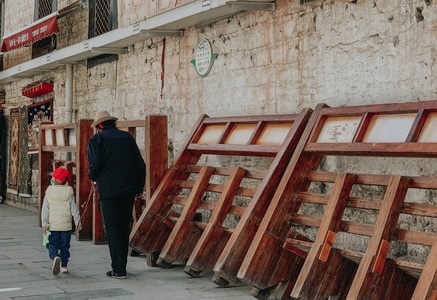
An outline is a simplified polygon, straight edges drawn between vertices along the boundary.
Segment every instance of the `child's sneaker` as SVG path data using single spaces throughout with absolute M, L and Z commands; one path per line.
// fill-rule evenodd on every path
M 68 273 L 68 269 L 67 266 L 62 266 L 61 269 L 61 273 L 66 274 L 64 273 Z
M 53 265 L 52 269 L 53 275 L 58 275 L 60 271 L 61 265 L 61 258 L 57 256 L 58 257 L 55 257 L 53 261 Z

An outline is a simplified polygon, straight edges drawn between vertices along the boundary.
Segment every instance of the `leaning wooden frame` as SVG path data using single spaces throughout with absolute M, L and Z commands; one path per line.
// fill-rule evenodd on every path
M 156 262 L 163 267 L 169 267 L 172 263 L 180 261 L 186 262 L 184 272 L 196 278 L 203 270 L 212 268 L 228 242 L 232 243 L 233 237 L 246 226 L 257 227 L 268 204 L 269 199 L 281 177 L 287 164 L 311 114 L 311 109 L 304 109 L 300 114 L 223 117 L 212 118 L 204 115 L 199 118 L 181 151 L 169 168 L 136 224 L 132 230 L 130 244 L 141 252 L 155 254 Z M 250 169 L 241 162 L 250 162 L 251 158 L 263 160 L 264 168 L 260 166 Z
M 72 175 L 68 184 L 74 188 L 76 201 L 80 212 L 83 229 L 76 234 L 77 240 L 92 240 L 94 244 L 107 243 L 103 227 L 103 221 L 101 215 L 97 190 L 93 185 L 88 176 L 87 144 L 90 137 L 94 134 L 94 130 L 91 126 L 93 120 L 87 119 L 80 119 L 75 123 L 44 123 L 40 125 L 39 170 L 40 170 L 39 183 L 40 196 L 38 207 L 38 222 L 41 227 L 40 217 L 42 205 L 46 189 L 49 185 L 50 178 L 49 174 L 57 167 L 62 166 L 68 169 Z M 166 171 L 168 166 L 167 141 L 167 116 L 157 115 L 147 115 L 144 119 L 132 120 L 121 120 L 117 122 L 117 128 L 129 132 L 135 139 L 144 141 L 144 145 L 139 145 L 144 151 L 144 156 L 147 167 L 147 180 L 144 191 L 146 202 L 157 186 Z M 141 198 L 134 202 L 133 223 L 137 220 L 145 204 Z M 59 155 L 64 155 L 65 159 L 59 159 Z M 144 134 L 141 138 L 140 133 Z
M 313 126 L 306 129 L 294 153 L 239 269 L 237 278 L 253 286 L 252 295 L 260 299 L 266 299 L 279 284 L 276 298 L 323 299 L 336 295 L 340 299 L 434 299 L 436 295 L 436 270 L 435 257 L 437 236 L 432 229 L 422 231 L 402 228 L 400 224 L 401 218 L 415 217 L 434 220 L 437 216 L 437 205 L 418 200 L 414 195 L 421 192 L 434 193 L 437 189 L 437 179 L 431 176 L 411 176 L 408 169 L 404 174 L 366 174 L 354 172 L 321 172 L 322 158 L 329 156 L 344 156 L 420 158 L 437 158 L 437 134 L 437 101 L 416 102 L 330 108 L 322 103 L 323 108 L 315 110 L 316 121 Z M 425 263 L 407 261 L 391 255 L 390 250 L 397 242 L 424 246 L 431 248 Z M 367 244 L 361 250 L 347 249 L 337 242 L 340 234 L 353 235 Z M 345 212 L 349 210 L 374 211 L 374 220 L 347 219 Z M 380 187 L 381 194 L 370 198 L 353 191 L 362 186 Z M 311 236 L 308 231 L 297 231 L 298 226 L 312 227 L 315 231 Z M 316 210 L 304 209 L 306 204 L 322 207 Z M 312 189 L 313 185 L 320 183 L 323 189 Z M 223 267 L 214 269 L 220 277 Z M 230 253 L 226 256 L 242 255 Z

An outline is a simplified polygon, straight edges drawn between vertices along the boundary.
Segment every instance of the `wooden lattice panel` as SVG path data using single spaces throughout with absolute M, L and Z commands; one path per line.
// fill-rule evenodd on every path
M 150 253 L 160 253 L 156 261 L 165 268 L 176 261 L 187 260 L 185 272 L 196 277 L 206 268 L 211 268 L 227 243 L 232 240 L 232 235 L 238 235 L 240 226 L 252 225 L 253 220 L 259 221 L 269 200 L 268 195 L 272 193 L 284 169 L 311 114 L 311 110 L 306 109 L 299 114 L 291 115 L 212 118 L 205 116 L 200 118 L 189 137 L 183 149 L 170 167 L 132 231 L 130 244 L 141 252 Z M 241 165 L 225 165 L 228 160 L 219 158 L 227 156 L 251 157 L 263 160 L 267 168 L 260 170 L 250 169 Z M 211 165 L 205 164 L 209 156 L 217 158 L 221 165 Z M 230 225 L 237 221 L 237 227 Z
M 411 178 L 408 173 L 399 175 L 357 174 L 356 183 L 386 186 L 386 195 L 382 200 L 365 199 L 349 196 L 342 197 L 342 202 L 354 209 L 370 209 L 378 212 L 374 224 L 352 223 L 343 219 L 342 206 L 335 206 L 332 197 L 325 203 L 326 207 L 336 207 L 333 211 L 326 208 L 321 217 L 296 215 L 301 205 L 308 199 L 324 202 L 326 198 L 307 195 L 310 183 L 324 156 L 358 156 L 413 157 L 434 158 L 437 154 L 437 148 L 435 136 L 437 101 L 402 103 L 332 108 L 324 106 L 312 115 L 317 119 L 303 134 L 273 198 L 249 248 L 238 273 L 238 278 L 254 286 L 253 295 L 260 299 L 266 299 L 273 289 L 282 282 L 278 297 L 286 299 L 292 297 L 306 299 L 325 298 L 339 294 L 350 299 L 396 299 L 413 293 L 417 299 L 431 299 L 435 293 L 435 265 L 432 253 L 437 252 L 435 244 L 436 236 L 433 232 L 416 232 L 399 228 L 398 217 L 404 215 L 420 215 L 428 218 L 435 217 L 436 206 L 428 203 L 409 203 L 407 195 L 411 189 L 436 189 L 435 180 L 429 177 Z M 393 241 L 431 246 L 426 264 L 407 262 L 389 256 Z M 338 232 L 367 236 L 368 242 L 363 251 L 335 248 Z M 293 223 L 300 223 L 318 228 L 311 240 L 292 237 Z M 297 255 L 306 261 L 297 272 L 293 262 Z M 214 268 L 220 277 L 223 270 Z M 339 275 L 346 272 L 350 278 Z M 339 176 L 332 172 L 333 178 Z M 352 261 L 356 267 L 351 266 Z

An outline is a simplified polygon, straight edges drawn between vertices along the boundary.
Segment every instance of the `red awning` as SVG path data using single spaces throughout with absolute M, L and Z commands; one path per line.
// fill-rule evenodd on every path
M 3 38 L 3 44 L 1 50 L 3 52 L 10 51 L 22 47 L 26 46 L 44 38 L 50 36 L 59 32 L 57 21 L 57 12 L 56 12 L 41 19 L 18 31 L 8 35 Z

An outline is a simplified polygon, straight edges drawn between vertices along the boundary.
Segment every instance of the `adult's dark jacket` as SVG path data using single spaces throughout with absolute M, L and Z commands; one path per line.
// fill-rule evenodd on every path
M 98 187 L 99 197 L 102 199 L 130 193 L 136 194 L 142 193 L 145 182 L 146 171 L 145 170 L 145 164 L 135 140 L 128 132 L 122 131 L 112 127 L 110 128 L 105 128 L 91 137 L 88 142 L 88 152 L 89 168 L 88 175 L 91 180 L 96 182 Z

